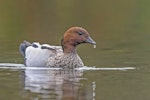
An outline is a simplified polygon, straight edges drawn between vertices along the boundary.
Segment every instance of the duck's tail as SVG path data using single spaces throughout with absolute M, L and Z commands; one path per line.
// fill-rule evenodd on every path
M 25 52 L 27 47 L 32 45 L 31 44 L 31 43 L 25 40 L 20 44 L 19 49 L 19 50 L 23 57 L 24 56 L 25 58 Z

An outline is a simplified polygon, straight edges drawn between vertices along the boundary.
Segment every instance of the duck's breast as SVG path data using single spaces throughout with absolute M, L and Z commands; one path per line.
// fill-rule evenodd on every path
M 48 67 L 54 67 L 69 68 L 75 68 L 84 66 L 84 65 L 81 59 L 78 55 L 77 53 L 70 53 L 66 54 L 62 53 L 56 53 L 58 54 L 52 57 L 49 57 L 47 64 Z

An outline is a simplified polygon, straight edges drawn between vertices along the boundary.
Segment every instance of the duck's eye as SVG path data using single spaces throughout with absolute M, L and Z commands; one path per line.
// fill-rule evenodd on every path
M 78 35 L 83 35 L 83 32 L 79 31 L 78 32 L 77 31 Z

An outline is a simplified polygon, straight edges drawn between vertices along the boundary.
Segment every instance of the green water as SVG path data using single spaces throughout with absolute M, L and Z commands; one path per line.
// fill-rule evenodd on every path
M 80 45 L 77 49 L 79 54 L 86 66 L 94 66 L 98 68 L 116 67 L 120 68 L 125 67 L 136 67 L 136 70 L 118 71 L 105 71 L 103 70 L 95 71 L 75 72 L 76 74 L 68 72 L 67 74 L 60 74 L 60 72 L 51 74 L 53 72 L 46 71 L 18 70 L 0 69 L 0 100 L 95 100 L 150 100 L 150 86 L 149 88 L 150 80 L 150 61 L 149 63 L 150 55 L 149 56 L 150 49 L 149 42 L 150 44 L 150 7 L 149 5 L 150 1 L 146 0 L 128 0 L 124 1 L 116 0 L 115 1 L 109 0 L 92 0 L 94 1 L 86 0 L 67 0 L 63 1 L 57 0 L 8 0 L 10 1 L 2 0 L 0 2 L 0 63 L 23 63 L 23 59 L 18 50 L 18 46 L 23 40 L 27 40 L 31 42 L 36 41 L 43 43 L 47 43 L 55 45 L 60 45 L 60 42 L 62 35 L 66 29 L 72 26 L 81 26 L 88 30 L 92 37 L 97 43 L 97 48 L 95 49 L 89 44 Z M 28 78 L 29 74 L 33 75 L 33 79 Z M 55 77 L 50 77 L 56 74 L 58 75 Z M 71 74 L 72 78 L 69 78 Z

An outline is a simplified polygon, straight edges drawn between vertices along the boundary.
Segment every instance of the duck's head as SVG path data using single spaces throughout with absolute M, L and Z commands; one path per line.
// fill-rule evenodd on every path
M 91 38 L 89 34 L 84 28 L 80 27 L 72 27 L 70 28 L 64 33 L 62 41 L 62 45 L 64 52 L 73 52 L 74 51 L 76 46 L 83 43 L 88 43 L 94 45 L 96 45 L 96 42 Z

